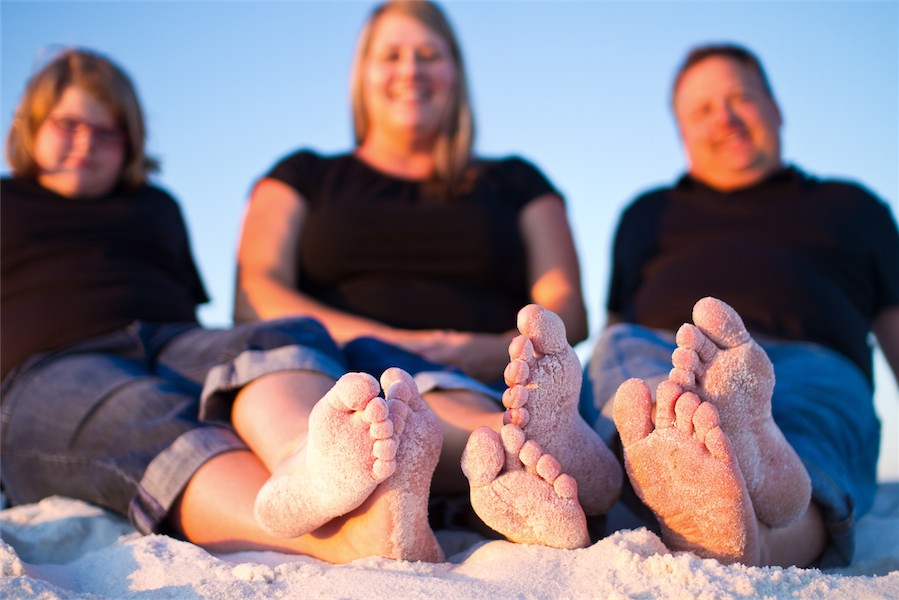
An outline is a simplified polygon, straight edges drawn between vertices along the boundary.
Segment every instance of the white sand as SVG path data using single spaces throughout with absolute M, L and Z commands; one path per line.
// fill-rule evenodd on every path
M 584 550 L 563 550 L 483 540 L 466 535 L 440 535 L 450 560 L 440 564 L 407 563 L 373 557 L 337 567 L 310 558 L 259 552 L 213 555 L 194 545 L 163 536 L 139 536 L 126 521 L 82 502 L 57 497 L 0 512 L 0 597 L 5 598 L 300 598 L 528 598 L 832 598 L 899 598 L 899 483 L 883 485 L 873 511 L 859 523 L 857 557 L 851 568 L 834 570 L 729 567 L 688 554 L 669 554 L 655 535 L 644 529 L 621 531 Z

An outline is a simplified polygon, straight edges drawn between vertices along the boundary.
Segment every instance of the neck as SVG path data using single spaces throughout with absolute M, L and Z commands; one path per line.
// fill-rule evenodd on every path
M 370 134 L 355 151 L 356 156 L 368 164 L 388 174 L 410 179 L 427 179 L 433 174 L 435 165 L 433 153 L 433 142 L 426 142 L 422 140 L 399 140 Z
M 781 163 L 776 163 L 764 169 L 736 174 L 730 174 L 720 177 L 713 174 L 702 174 L 690 172 L 690 176 L 710 187 L 722 192 L 731 192 L 751 187 L 762 182 L 785 166 Z

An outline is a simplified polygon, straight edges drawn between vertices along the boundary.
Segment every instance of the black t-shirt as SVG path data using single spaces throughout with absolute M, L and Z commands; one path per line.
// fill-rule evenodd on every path
M 452 201 L 431 200 L 420 181 L 397 178 L 380 172 L 350 154 L 327 157 L 302 150 L 282 160 L 266 175 L 290 185 L 308 202 L 308 213 L 298 250 L 299 290 L 333 307 L 402 328 L 438 328 L 497 333 L 514 328 L 517 311 L 530 301 L 526 249 L 519 228 L 519 212 L 532 200 L 556 190 L 534 166 L 518 158 L 478 162 L 478 174 L 469 192 Z
M 196 306 L 208 299 L 191 254 L 187 232 L 177 203 L 163 190 L 148 185 L 132 192 L 117 191 L 105 197 L 91 200 L 72 200 L 55 193 L 30 180 L 5 177 L 0 184 L 0 257 L 2 264 L 0 295 L 0 332 L 3 374 L 32 354 L 58 348 L 123 327 L 137 319 L 155 322 L 196 322 Z
M 781 339 L 810 341 L 827 346 L 847 356 L 872 378 L 871 350 L 867 339 L 873 318 L 885 308 L 899 305 L 899 235 L 888 206 L 863 188 L 847 182 L 821 181 L 790 167 L 751 187 L 727 194 L 684 176 L 675 187 L 653 190 L 636 199 L 623 213 L 617 230 L 607 308 L 625 320 L 653 328 L 674 329 L 691 320 L 692 305 L 703 296 L 715 296 L 734 307 L 752 332 Z

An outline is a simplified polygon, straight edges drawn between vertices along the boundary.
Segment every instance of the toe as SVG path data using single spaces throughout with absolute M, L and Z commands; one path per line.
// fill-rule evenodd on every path
M 613 418 L 620 435 L 622 443 L 625 448 L 645 438 L 653 431 L 652 418 L 652 399 L 649 387 L 640 379 L 630 379 L 622 384 L 618 389 L 614 398 L 613 411 Z
M 700 330 L 719 346 L 723 348 L 732 348 L 749 341 L 750 337 L 742 320 L 733 308 L 720 300 L 709 296 L 698 301 L 694 307 L 693 314 L 693 321 Z
M 502 397 L 503 406 L 508 409 L 517 409 L 526 405 L 529 395 L 528 389 L 522 386 L 516 385 L 506 389 Z
M 526 437 L 521 428 L 513 424 L 507 424 L 502 428 L 500 433 L 505 451 L 509 454 L 517 457 L 526 441 Z
M 664 429 L 674 427 L 676 422 L 675 405 L 677 400 L 683 393 L 682 386 L 677 382 L 669 380 L 661 382 L 657 388 L 656 396 L 655 419 L 655 425 L 656 429 Z
M 549 483 L 553 483 L 562 473 L 561 465 L 554 457 L 548 454 L 545 454 L 541 456 L 536 465 L 536 470 L 537 474 Z
M 692 350 L 696 353 L 700 362 L 704 364 L 712 361 L 719 351 L 719 347 L 700 329 L 692 324 L 683 324 L 679 329 L 676 335 L 676 342 L 679 348 L 684 348 Z
M 372 376 L 365 373 L 347 373 L 340 378 L 332 389 L 326 396 L 330 405 L 335 409 L 343 411 L 359 411 L 364 410 L 371 400 L 378 396 L 380 389 L 377 381 Z
M 692 434 L 694 430 L 693 418 L 694 414 L 702 402 L 693 392 L 686 392 L 679 397 L 675 404 L 676 424 L 676 428 L 680 431 L 686 434 Z
M 468 440 L 461 459 L 461 467 L 471 486 L 478 487 L 485 485 L 496 479 L 504 464 L 504 454 L 503 445 L 497 433 L 486 427 L 482 427 L 472 432 Z
M 512 359 L 504 371 L 504 379 L 507 386 L 523 385 L 526 382 L 530 373 L 530 369 L 527 362 L 519 359 Z
M 567 339 L 563 322 L 558 315 L 535 304 L 531 304 L 521 309 L 518 314 L 517 324 L 520 332 L 531 340 L 536 350 L 544 354 L 554 354 L 562 351 L 567 345 Z
M 697 439 L 704 440 L 710 431 L 719 426 L 718 412 L 715 406 L 708 402 L 704 402 L 695 410 L 693 417 L 693 423 L 696 433 Z

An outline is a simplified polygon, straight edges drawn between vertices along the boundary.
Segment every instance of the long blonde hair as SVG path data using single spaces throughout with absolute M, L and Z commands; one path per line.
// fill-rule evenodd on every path
M 453 101 L 446 121 L 442 127 L 434 148 L 435 174 L 445 197 L 453 198 L 465 188 L 467 182 L 474 138 L 474 122 L 465 67 L 458 41 L 446 16 L 437 4 L 426 0 L 388 0 L 373 10 L 360 34 L 351 71 L 351 99 L 354 129 L 354 140 L 357 147 L 362 144 L 371 126 L 365 108 L 363 86 L 363 64 L 369 52 L 375 25 L 380 18 L 389 13 L 398 13 L 412 17 L 445 40 L 457 71 L 457 78 Z
M 7 160 L 16 176 L 30 177 L 37 176 L 38 168 L 34 156 L 34 145 L 37 132 L 66 89 L 71 86 L 78 87 L 104 103 L 126 135 L 126 153 L 120 180 L 126 187 L 135 188 L 145 183 L 150 172 L 158 170 L 158 162 L 145 154 L 146 133 L 143 115 L 135 88 L 126 73 L 109 59 L 93 51 L 74 48 L 63 51 L 30 78 L 16 111 L 6 142 L 6 154 Z

